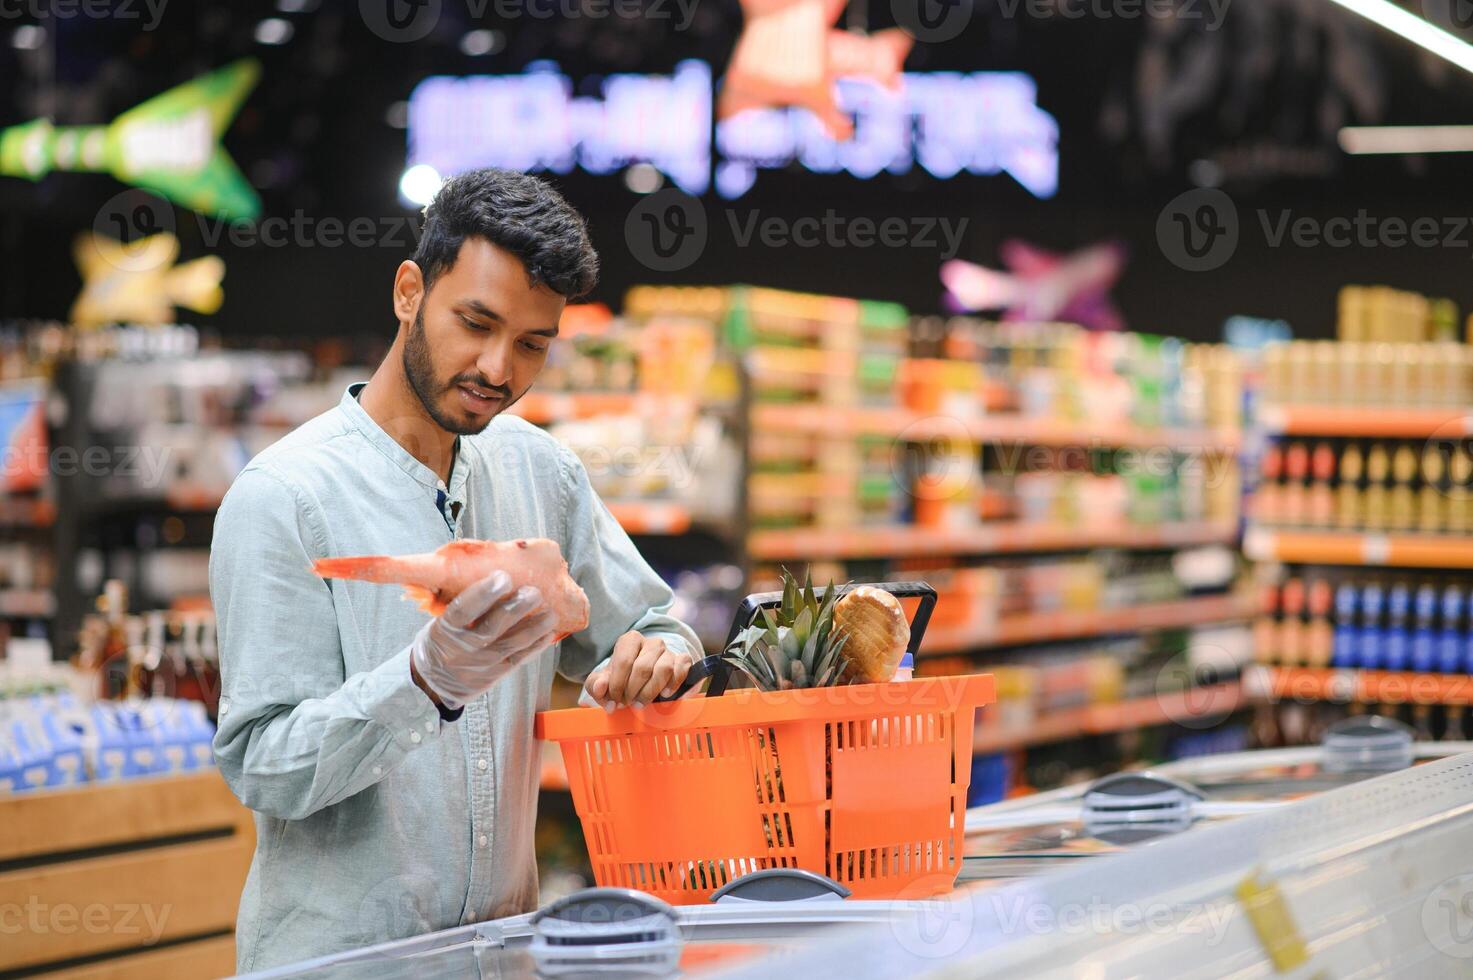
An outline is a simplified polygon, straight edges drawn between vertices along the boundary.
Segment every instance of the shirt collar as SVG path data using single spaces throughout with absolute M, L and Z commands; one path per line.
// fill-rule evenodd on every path
M 440 490 L 441 484 L 437 474 L 416 458 L 380 427 L 362 407 L 357 396 L 367 382 L 356 382 L 348 386 L 339 404 L 339 408 L 371 444 L 409 476 L 432 490 Z M 447 497 L 459 501 L 469 468 L 466 450 L 468 441 L 459 439 Z

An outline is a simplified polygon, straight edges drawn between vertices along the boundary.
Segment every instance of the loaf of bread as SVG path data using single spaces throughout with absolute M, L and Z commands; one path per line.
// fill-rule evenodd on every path
M 885 682 L 892 679 L 909 642 L 910 630 L 903 607 L 895 595 L 874 586 L 864 585 L 855 588 L 842 597 L 834 606 L 835 629 L 842 629 L 848 637 L 842 652 L 849 662 L 846 674 L 853 683 Z

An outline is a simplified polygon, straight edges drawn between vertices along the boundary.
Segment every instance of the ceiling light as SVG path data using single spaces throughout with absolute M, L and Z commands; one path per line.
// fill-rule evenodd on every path
M 265 45 L 279 45 L 287 43 L 294 34 L 294 27 L 289 21 L 279 18 L 269 18 L 261 21 L 255 26 L 254 37 L 256 42 Z
M 1473 72 L 1473 46 L 1388 0 L 1332 0 L 1337 4 L 1367 19 L 1467 71 Z
M 33 25 L 23 25 L 12 31 L 11 44 L 14 48 L 22 50 L 36 50 L 45 42 L 46 33 L 44 28 Z
M 1473 152 L 1473 126 L 1467 125 L 1431 126 L 1345 127 L 1339 130 L 1338 141 L 1344 152 L 1352 154 L 1417 154 L 1428 153 Z
M 432 167 L 426 164 L 418 164 L 405 171 L 401 178 L 399 189 L 404 198 L 416 204 L 423 206 L 431 203 L 443 184 L 442 176 Z

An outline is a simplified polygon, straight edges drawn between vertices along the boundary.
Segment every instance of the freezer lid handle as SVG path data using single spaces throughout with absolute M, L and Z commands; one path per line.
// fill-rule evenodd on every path
M 712 903 L 733 902 L 825 902 L 841 901 L 852 894 L 851 890 L 827 876 L 797 868 L 775 868 L 752 872 L 729 882 L 710 895 Z
M 1415 732 L 1411 727 L 1393 718 L 1372 715 L 1345 718 L 1329 726 L 1321 741 L 1323 753 L 1321 767 L 1324 771 L 1334 773 L 1363 772 L 1387 772 L 1403 769 L 1412 765 L 1415 754 Z

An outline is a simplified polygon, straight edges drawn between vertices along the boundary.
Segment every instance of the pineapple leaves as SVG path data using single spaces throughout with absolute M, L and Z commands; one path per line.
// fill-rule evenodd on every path
M 830 686 L 841 683 L 848 662 L 841 654 L 848 637 L 834 622 L 834 610 L 841 592 L 830 582 L 820 600 L 809 569 L 801 586 L 788 569 L 782 569 L 783 586 L 780 604 L 775 608 L 763 608 L 752 624 L 738 634 L 723 654 L 723 660 L 747 674 L 759 689 L 768 690 Z

